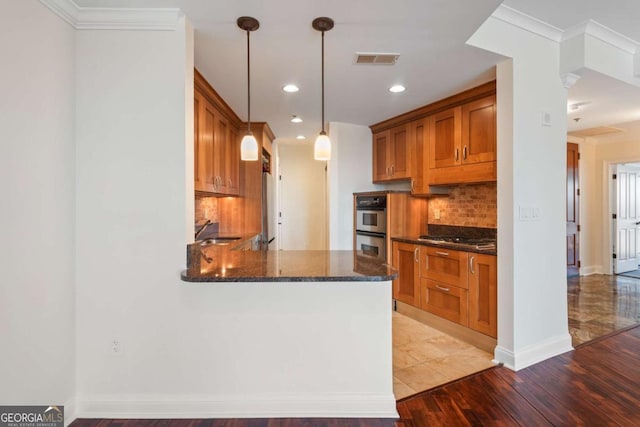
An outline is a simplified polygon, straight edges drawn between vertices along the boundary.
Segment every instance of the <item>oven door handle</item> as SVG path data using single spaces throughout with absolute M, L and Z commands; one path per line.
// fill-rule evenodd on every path
M 386 236 L 386 234 L 384 233 L 378 233 L 366 231 L 356 230 L 356 235 L 362 235 L 366 236 L 383 238 L 383 240 Z

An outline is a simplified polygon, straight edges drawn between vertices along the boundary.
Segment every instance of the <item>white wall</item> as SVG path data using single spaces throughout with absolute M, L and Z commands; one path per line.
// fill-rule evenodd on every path
M 278 183 L 281 216 L 277 221 L 281 223 L 279 232 L 280 240 L 278 248 L 284 250 L 324 250 L 328 249 L 327 242 L 326 181 L 325 162 L 315 160 L 313 142 L 293 144 L 277 144 L 278 158 L 278 173 L 282 178 Z
M 185 263 L 185 226 L 189 221 L 185 207 L 187 180 L 193 164 L 192 151 L 185 148 L 185 137 L 192 124 L 186 122 L 185 114 L 194 108 L 187 89 L 189 64 L 187 27 L 184 23 L 178 31 L 77 31 L 77 276 L 78 326 L 78 389 L 80 414 L 87 400 L 103 396 L 152 393 L 165 394 L 174 387 L 173 377 L 180 374 L 180 361 L 185 348 L 181 341 L 182 289 L 179 274 Z M 124 354 L 118 357 L 110 355 L 112 340 L 120 341 Z
M 189 132 L 193 94 L 186 88 L 192 83 L 189 26 L 184 24 L 178 31 L 82 31 L 77 34 L 77 195 L 78 415 L 92 417 L 160 417 L 395 416 L 395 402 L 392 396 L 390 282 L 375 285 L 346 283 L 296 284 L 209 284 L 181 282 L 179 275 L 185 264 L 185 224 L 192 220 L 184 200 L 192 200 L 193 157 Z M 112 355 L 112 341 L 119 341 L 121 355 Z
M 409 190 L 409 183 L 397 183 L 385 185 L 372 184 L 372 135 L 369 127 L 339 122 L 330 122 L 330 136 L 332 143 L 332 158 L 329 162 L 329 172 L 328 176 L 329 188 L 329 245 L 331 250 L 353 250 L 353 192 L 359 192 L 381 190 Z
M 0 356 L 0 403 L 5 404 L 62 404 L 67 406 L 67 414 L 73 412 L 75 373 L 74 202 L 74 31 L 37 1 L 2 2 L 0 55 L 3 59 L 0 69 L 0 193 L 4 196 L 0 213 L 0 270 L 3 276 L 0 282 L 0 335 L 3 341 Z
M 566 214 L 565 209 L 566 165 L 566 110 L 567 90 L 562 86 L 559 74 L 559 44 L 491 17 L 480 27 L 468 43 L 513 59 L 498 66 L 498 248 L 498 345 L 495 358 L 516 370 L 571 349 L 571 340 L 568 332 L 566 278 Z M 539 212 L 538 220 L 520 220 L 519 209 L 533 209 Z M 546 112 L 551 115 L 551 126 L 542 126 L 542 115 Z

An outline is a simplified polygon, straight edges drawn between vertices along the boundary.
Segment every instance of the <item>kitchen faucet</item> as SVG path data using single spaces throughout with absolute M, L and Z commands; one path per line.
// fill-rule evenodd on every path
M 204 232 L 208 225 L 212 224 L 211 220 L 207 219 L 207 220 L 195 233 L 194 240 L 197 240 L 200 235 Z

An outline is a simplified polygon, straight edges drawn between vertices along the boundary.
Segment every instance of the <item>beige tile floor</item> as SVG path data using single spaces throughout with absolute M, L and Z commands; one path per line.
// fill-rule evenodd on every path
M 394 312 L 392 320 L 394 392 L 397 400 L 493 366 L 492 355 L 462 341 L 457 339 L 404 315 Z

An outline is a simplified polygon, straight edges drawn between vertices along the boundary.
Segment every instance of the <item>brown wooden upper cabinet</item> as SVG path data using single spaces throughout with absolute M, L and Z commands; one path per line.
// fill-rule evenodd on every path
M 407 179 L 411 178 L 411 155 L 410 130 L 409 125 L 404 124 L 373 135 L 373 182 L 391 181 Z
M 411 184 L 411 193 L 415 195 L 430 193 L 428 178 L 429 152 L 428 140 L 429 142 L 429 121 L 425 118 L 412 121 L 410 124 L 410 136 L 413 146 L 414 154 L 413 159 L 414 163 Z
M 434 185 L 472 182 L 496 181 L 496 111 L 495 94 L 429 116 L 430 133 L 429 144 L 429 184 Z
M 240 184 L 239 121 L 236 117 L 229 119 L 229 115 L 236 115 L 231 112 L 225 113 L 216 103 L 228 108 L 202 76 L 196 73 L 196 78 L 194 94 L 194 184 L 196 192 L 215 195 L 240 195 Z
M 461 120 L 461 107 L 458 106 L 430 116 L 429 121 L 430 134 L 429 139 L 429 150 L 430 154 L 429 165 L 430 168 L 439 168 L 452 166 L 460 164 Z
M 459 165 L 495 161 L 496 156 L 495 103 L 495 96 L 489 96 L 430 116 L 430 168 L 434 169 Z
M 461 140 L 462 150 L 462 163 L 471 163 L 490 162 L 496 160 L 496 105 L 495 95 L 462 105 L 462 136 Z

